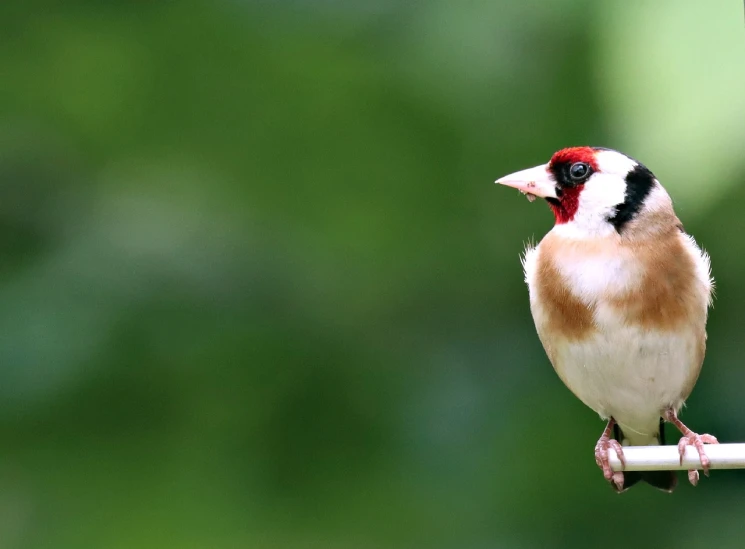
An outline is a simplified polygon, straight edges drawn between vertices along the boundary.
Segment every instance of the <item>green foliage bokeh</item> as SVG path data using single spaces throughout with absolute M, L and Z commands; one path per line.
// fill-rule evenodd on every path
M 552 225 L 546 207 L 492 184 L 500 175 L 544 162 L 559 147 L 588 144 L 617 148 L 647 163 L 672 194 L 686 228 L 711 254 L 717 285 L 705 368 L 682 419 L 725 442 L 745 441 L 742 406 L 745 241 L 742 237 L 745 119 L 742 6 L 665 1 L 645 4 L 561 0 L 553 3 L 348 1 L 71 2 L 46 6 L 7 2 L 0 12 L 0 548 L 262 548 L 307 547 L 550 548 L 618 547 L 739 548 L 745 476 L 735 471 L 715 472 L 694 490 L 683 481 L 673 497 L 642 486 L 618 497 L 603 481 L 591 453 L 603 424 L 562 386 L 543 353 L 531 320 L 519 260 L 525 241 L 539 239 Z

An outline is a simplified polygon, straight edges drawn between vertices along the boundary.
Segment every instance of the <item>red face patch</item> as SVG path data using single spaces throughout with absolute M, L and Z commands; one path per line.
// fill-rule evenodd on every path
M 579 207 L 579 196 L 584 187 L 582 184 L 567 190 L 563 192 L 560 199 L 547 201 L 555 217 L 556 224 L 562 224 L 572 221 Z
M 548 168 L 553 175 L 557 183 L 557 189 L 558 199 L 547 200 L 554 214 L 557 225 L 569 222 L 574 218 L 579 206 L 579 198 L 584 186 L 584 182 L 579 183 L 568 180 L 568 171 L 572 165 L 578 162 L 586 163 L 593 173 L 598 170 L 595 150 L 590 147 L 573 147 L 560 150 L 553 155 L 549 163 Z

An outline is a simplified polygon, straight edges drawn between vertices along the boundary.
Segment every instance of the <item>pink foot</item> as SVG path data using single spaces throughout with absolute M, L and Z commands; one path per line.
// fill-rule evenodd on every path
M 678 450 L 680 457 L 680 463 L 682 464 L 687 446 L 694 446 L 698 452 L 702 469 L 707 477 L 709 476 L 710 461 L 705 451 L 704 444 L 718 444 L 718 440 L 714 436 L 707 434 L 698 434 L 692 431 L 679 420 L 674 410 L 668 410 L 665 414 L 665 419 L 677 427 L 683 435 L 678 444 Z M 696 486 L 700 478 L 697 469 L 688 470 L 688 477 L 691 484 Z
M 709 476 L 710 461 L 705 452 L 704 444 L 718 444 L 718 440 L 714 436 L 707 434 L 700 435 L 689 431 L 689 433 L 683 436 L 678 443 L 678 449 L 680 457 L 680 463 L 682 464 L 687 446 L 694 446 L 699 454 L 702 469 L 707 477 Z M 697 470 L 693 469 L 688 471 L 688 478 L 692 485 L 697 485 L 699 478 L 699 474 Z
M 614 439 L 609 438 L 616 421 L 611 418 L 596 445 L 595 450 L 595 457 L 597 465 L 602 469 L 604 478 L 608 481 L 613 483 L 614 487 L 619 492 L 623 491 L 624 479 L 623 471 L 614 472 L 611 467 L 609 457 L 609 449 L 612 448 L 616 453 L 623 467 L 625 467 L 625 457 L 620 443 Z

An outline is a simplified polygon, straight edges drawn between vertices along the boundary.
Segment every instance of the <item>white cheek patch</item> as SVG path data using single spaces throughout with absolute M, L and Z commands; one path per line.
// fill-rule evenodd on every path
M 607 236 L 615 233 L 615 228 L 607 220 L 615 214 L 615 209 L 617 205 L 624 202 L 626 187 L 624 178 L 613 174 L 595 173 L 585 184 L 579 196 L 579 206 L 573 219 L 568 223 L 556 225 L 554 230 L 566 238 L 584 239 L 582 238 Z
M 625 201 L 626 185 L 624 177 L 625 173 L 621 175 L 610 173 L 595 173 L 587 182 L 580 195 L 578 214 L 582 214 L 587 217 L 591 216 L 606 219 L 615 212 L 615 207 Z

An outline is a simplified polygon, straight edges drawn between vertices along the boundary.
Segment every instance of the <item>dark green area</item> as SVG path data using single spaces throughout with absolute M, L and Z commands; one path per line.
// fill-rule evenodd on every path
M 558 147 L 585 144 L 612 146 L 606 100 L 592 83 L 598 29 L 584 22 L 587 2 L 565 0 L 549 12 L 516 5 L 372 2 L 70 2 L 52 8 L 0 6 L 0 544 L 3 548 L 595 548 L 741 548 L 745 477 L 737 471 L 715 472 L 694 490 L 683 481 L 673 497 L 642 486 L 618 497 L 603 481 L 592 452 L 603 425 L 557 379 L 535 335 L 518 257 L 526 240 L 543 236 L 553 222 L 546 207 L 492 184 L 501 175 L 546 161 Z M 745 185 L 703 207 L 678 209 L 687 228 L 712 255 L 718 297 L 710 319 L 709 355 L 682 420 L 727 442 L 745 441 L 742 397 L 745 380 L 745 239 L 741 236 Z

